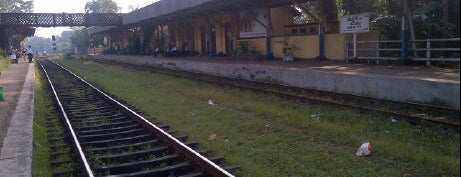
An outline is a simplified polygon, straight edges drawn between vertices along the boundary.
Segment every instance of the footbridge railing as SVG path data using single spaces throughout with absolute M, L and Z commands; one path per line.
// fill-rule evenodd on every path
M 38 27 L 45 27 L 68 26 L 119 26 L 123 24 L 122 14 L 118 13 L 0 13 L 0 26 L 15 26 Z

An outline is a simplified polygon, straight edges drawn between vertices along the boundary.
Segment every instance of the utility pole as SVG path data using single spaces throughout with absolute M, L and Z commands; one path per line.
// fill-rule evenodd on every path
M 403 60 L 407 59 L 408 55 L 408 24 L 406 19 L 408 12 L 408 0 L 403 0 L 403 13 L 401 18 L 402 20 L 402 29 L 401 33 L 402 37 L 401 42 L 401 59 Z

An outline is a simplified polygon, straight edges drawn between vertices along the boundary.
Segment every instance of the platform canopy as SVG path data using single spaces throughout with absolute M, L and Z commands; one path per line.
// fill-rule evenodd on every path
M 135 11 L 134 11 L 123 16 L 123 25 L 128 25 L 142 22 L 148 20 L 157 20 L 155 21 L 163 20 L 168 21 L 175 17 L 183 16 L 196 15 L 206 15 L 211 12 L 218 11 L 227 10 L 231 10 L 247 8 L 262 7 L 272 7 L 287 4 L 299 2 L 304 2 L 307 0 L 166 0 L 168 1 L 162 0 Z
M 213 13 L 217 13 L 225 11 L 231 11 L 259 7 L 273 7 L 288 4 L 303 2 L 307 0 L 162 0 L 134 11 L 123 16 L 123 26 L 128 28 L 131 26 L 135 26 L 141 24 L 156 24 L 174 21 L 184 21 L 185 19 L 200 16 L 208 16 Z M 89 29 L 89 34 L 95 34 L 105 32 L 111 30 L 117 30 L 117 26 L 107 27 L 102 27 L 96 26 Z

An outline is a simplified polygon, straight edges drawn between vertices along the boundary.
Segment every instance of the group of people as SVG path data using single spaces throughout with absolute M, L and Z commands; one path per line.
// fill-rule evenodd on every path
M 12 63 L 18 63 L 18 59 L 23 58 L 25 62 L 26 61 L 26 57 L 25 57 L 27 54 L 28 62 L 31 63 L 34 55 L 34 53 L 31 47 L 29 45 L 27 49 L 22 48 L 22 49 L 11 48 L 8 52 L 9 56 L 12 61 Z
M 170 45 L 164 49 L 164 56 L 168 57 L 172 57 L 180 55 L 189 55 L 189 48 L 187 44 L 186 43 L 183 47 L 183 51 L 180 53 L 177 48 L 176 45 Z M 156 56 L 161 53 L 159 46 L 154 49 L 154 56 Z
M 165 56 L 170 57 L 176 56 L 177 54 L 177 47 L 175 46 L 172 46 L 165 48 Z M 159 47 L 156 47 L 154 50 L 154 56 L 156 56 L 162 52 L 160 50 Z

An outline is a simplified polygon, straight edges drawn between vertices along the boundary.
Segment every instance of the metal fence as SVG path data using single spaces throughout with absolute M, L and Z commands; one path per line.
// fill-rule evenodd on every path
M 448 39 L 430 39 L 409 41 L 409 55 L 406 59 L 414 61 L 425 61 L 427 65 L 431 65 L 432 62 L 460 62 L 460 38 L 452 38 Z M 402 44 L 400 40 L 389 40 L 385 41 L 357 41 L 355 48 L 353 42 L 347 42 L 345 47 L 346 53 L 346 61 L 349 62 L 352 60 L 358 60 L 375 61 L 379 64 L 380 61 L 393 61 L 402 60 Z

